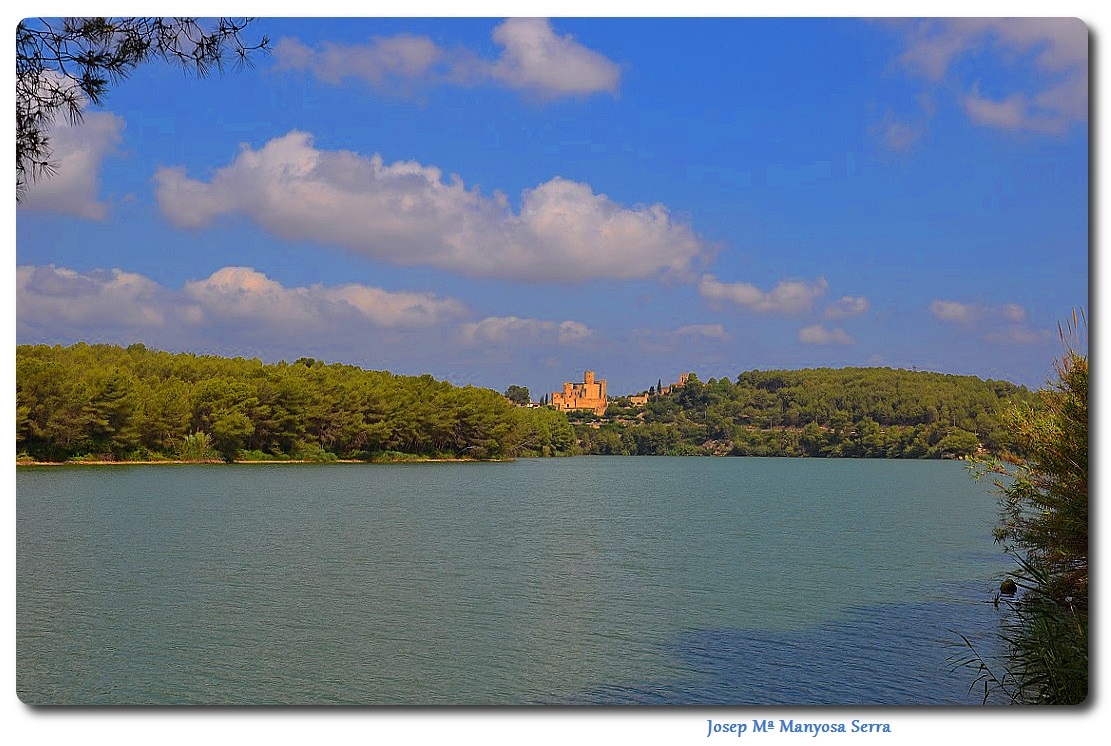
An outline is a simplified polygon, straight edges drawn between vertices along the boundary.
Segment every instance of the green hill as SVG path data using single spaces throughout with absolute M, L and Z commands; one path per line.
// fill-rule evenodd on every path
M 97 460 L 274 460 L 395 459 L 404 457 L 497 459 L 518 456 L 563 454 L 573 446 L 573 431 L 563 415 L 549 410 L 518 408 L 494 390 L 454 386 L 427 375 L 413 377 L 302 358 L 293 363 L 263 364 L 260 360 L 159 352 L 135 344 L 125 349 L 116 346 L 79 344 L 71 347 L 16 346 L 16 444 L 18 456 L 38 461 Z
M 627 399 L 617 399 L 603 418 L 572 415 L 584 451 L 597 454 L 750 455 L 909 458 L 967 457 L 981 449 L 995 453 L 1005 450 L 1002 414 L 1018 402 L 1035 403 L 1036 397 L 1027 388 L 1003 381 L 983 380 L 975 377 L 885 368 L 847 368 L 744 372 L 733 381 L 725 378 L 701 382 L 696 377 L 641 406 L 632 406 Z
M 581 454 L 664 455 L 732 455 L 915 458 L 966 457 L 982 449 L 996 454 L 1006 450 L 1001 415 L 1015 403 L 1036 401 L 1030 390 L 1004 381 L 884 368 L 859 368 L 744 372 L 735 379 L 700 381 L 695 377 L 638 407 L 619 397 L 601 418 L 589 413 L 514 406 L 504 395 L 489 389 L 455 386 L 428 376 L 406 376 L 302 358 L 292 363 L 265 364 L 258 360 L 155 351 L 138 344 L 127 347 L 80 344 L 72 346 L 16 346 L 16 458 L 54 462 L 78 460 L 382 460 L 412 458 L 499 458 Z

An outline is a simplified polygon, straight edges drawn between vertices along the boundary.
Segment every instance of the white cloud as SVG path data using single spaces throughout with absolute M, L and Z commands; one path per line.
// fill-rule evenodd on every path
M 1049 340 L 1052 336 L 1050 331 L 1030 328 L 1026 323 L 1027 313 L 1023 307 L 1014 303 L 1008 303 L 998 306 L 967 304 L 945 300 L 936 300 L 929 305 L 930 312 L 938 319 L 944 322 L 959 324 L 966 329 L 970 328 L 982 332 L 983 341 L 1013 345 L 1028 345 L 1039 344 Z
M 560 323 L 557 339 L 560 344 L 571 344 L 586 340 L 593 336 L 594 332 L 591 328 L 579 322 L 568 320 Z
M 359 80 L 380 92 L 407 97 L 427 87 L 459 76 L 448 72 L 449 67 L 468 67 L 463 63 L 472 56 L 468 54 L 451 53 L 439 47 L 427 37 L 402 34 L 392 37 L 375 37 L 365 44 L 342 44 L 327 42 L 314 49 L 293 38 L 281 38 L 274 47 L 275 70 L 279 72 L 290 70 L 307 70 L 326 83 L 338 85 L 349 79 Z
M 709 343 L 717 347 L 717 343 L 730 341 L 731 336 L 722 324 L 688 324 L 672 330 L 648 329 L 637 329 L 632 332 L 632 337 L 641 351 L 652 354 L 680 354 L 689 355 L 692 350 L 700 346 L 704 347 Z
M 154 282 L 139 275 L 118 270 L 97 270 L 82 274 L 69 269 L 50 266 L 20 266 L 16 270 L 17 330 L 26 333 L 37 333 L 47 330 L 54 334 L 100 328 L 111 330 L 130 329 L 141 330 L 160 327 L 165 323 L 167 306 L 164 291 Z
M 1018 346 L 1041 344 L 1052 339 L 1052 333 L 1047 330 L 1032 329 L 1023 325 L 1014 325 L 984 334 L 985 341 Z
M 20 334 L 38 338 L 66 336 L 78 339 L 133 335 L 175 341 L 198 335 L 247 348 L 257 340 L 284 339 L 301 346 L 324 339 L 356 340 L 370 330 L 420 330 L 454 323 L 468 311 L 460 301 L 427 293 L 393 291 L 357 284 L 328 287 L 320 285 L 288 288 L 257 271 L 246 267 L 224 267 L 203 280 L 188 282 L 179 290 L 164 287 L 147 278 L 117 269 L 81 273 L 65 268 L 24 266 L 17 268 L 17 327 Z
M 571 35 L 557 36 L 546 19 L 532 18 L 507 19 L 492 32 L 494 41 L 505 48 L 500 58 L 490 67 L 490 76 L 511 87 L 531 90 L 546 96 L 585 94 L 596 92 L 616 92 L 620 76 L 620 67 L 602 55 L 578 44 Z
M 17 338 L 20 343 L 73 343 L 79 341 L 126 344 L 139 340 L 158 349 L 181 349 L 276 359 L 310 355 L 336 358 L 388 369 L 411 366 L 415 361 L 467 360 L 467 365 L 481 367 L 500 355 L 579 347 L 594 340 L 596 331 L 580 321 L 491 316 L 478 320 L 461 301 L 428 293 L 390 290 L 359 284 L 288 286 L 250 267 L 224 267 L 207 277 L 173 288 L 119 269 L 82 272 L 51 266 L 22 266 L 17 268 Z
M 1053 71 L 1070 70 L 1088 62 L 1088 29 L 1080 19 L 1062 18 L 963 18 L 933 19 L 914 21 L 904 27 L 907 34 L 908 46 L 900 60 L 932 80 L 943 80 L 955 62 L 961 57 L 988 50 L 1009 55 L 1035 53 L 1034 64 L 1041 69 Z
M 460 325 L 461 338 L 468 344 L 523 345 L 552 343 L 565 344 L 573 344 L 588 339 L 593 335 L 593 331 L 582 323 L 570 320 L 559 322 L 510 316 L 506 317 L 488 317 L 478 322 Z
M 696 324 L 694 325 L 685 325 L 678 328 L 674 331 L 674 335 L 678 337 L 701 337 L 725 341 L 731 337 L 721 324 Z
M 616 92 L 620 81 L 621 68 L 603 55 L 580 44 L 570 35 L 558 36 L 548 20 L 540 18 L 507 19 L 492 31 L 492 40 L 503 50 L 496 60 L 483 60 L 470 50 L 442 48 L 427 37 L 404 35 L 374 38 L 364 45 L 323 44 L 319 49 L 313 49 L 292 38 L 280 39 L 274 50 L 278 70 L 308 70 L 327 82 L 335 84 L 346 78 L 358 79 L 376 88 L 404 92 L 419 87 L 447 83 L 466 85 L 494 82 L 512 89 L 524 90 L 543 98 Z
M 858 315 L 867 311 L 870 306 L 868 299 L 862 296 L 841 296 L 843 297 L 828 307 L 825 312 L 826 319 L 839 319 Z
M 799 341 L 805 344 L 815 344 L 819 345 L 834 344 L 852 344 L 856 341 L 842 329 L 838 328 L 828 329 L 819 324 L 804 327 L 799 330 L 798 337 Z
M 929 309 L 932 315 L 939 320 L 946 322 L 967 323 L 980 318 L 983 314 L 983 309 L 977 306 L 948 300 L 936 300 L 930 303 Z
M 1074 124 L 1086 121 L 1088 116 L 1088 28 L 1077 18 L 955 18 L 919 20 L 899 24 L 907 37 L 907 47 L 900 57 L 901 63 L 935 84 L 955 84 L 967 93 L 961 96 L 962 107 L 975 124 L 1013 131 L 1027 131 L 1044 134 L 1061 134 Z M 982 80 L 969 80 L 959 63 L 978 54 L 993 54 L 1009 68 L 1025 73 L 1024 82 L 1013 76 L 1006 82 L 1007 89 L 995 95 L 981 94 Z
M 181 228 L 201 229 L 223 214 L 245 214 L 272 233 L 287 239 L 319 241 L 394 264 L 431 266 L 465 275 L 536 281 L 576 281 L 597 278 L 626 279 L 683 274 L 709 250 L 688 226 L 674 220 L 662 204 L 623 207 L 585 184 L 556 177 L 524 193 L 520 213 L 515 215 L 500 192 L 488 197 L 466 186 L 457 175 L 445 181 L 441 170 L 411 161 L 386 164 L 380 154 L 368 158 L 349 151 L 317 151 L 308 133 L 292 132 L 255 150 L 245 145 L 233 163 L 216 171 L 209 183 L 189 179 L 182 169 L 160 169 L 155 176 L 159 205 L 169 220 Z
M 786 280 L 779 283 L 770 291 L 766 292 L 753 285 L 746 283 L 721 283 L 712 275 L 704 275 L 699 282 L 699 294 L 711 301 L 718 302 L 728 301 L 748 308 L 756 312 L 786 315 L 805 313 L 811 309 L 815 301 L 828 293 L 828 283 L 823 277 L 811 282 L 799 280 Z
M 63 120 L 57 121 L 47 134 L 52 151 L 51 160 L 56 170 L 55 174 L 38 178 L 29 183 L 21 209 L 55 212 L 100 221 L 107 218 L 108 205 L 99 200 L 99 171 L 105 158 L 115 153 L 120 142 L 124 123 L 122 118 L 107 112 L 86 112 L 79 124 L 71 124 Z
M 439 324 L 465 313 L 465 306 L 455 299 L 441 299 L 429 293 L 394 292 L 358 284 L 351 284 L 330 288 L 318 284 L 307 287 L 287 288 L 261 273 L 247 267 L 225 267 L 204 280 L 186 283 L 183 290 L 185 296 L 199 305 L 205 316 L 214 319 L 252 319 L 279 326 L 293 324 L 303 328 L 326 328 L 336 322 L 350 322 L 357 318 L 380 328 L 418 328 Z
M 332 303 L 345 302 L 355 308 L 377 326 L 393 328 L 415 328 L 436 325 L 465 313 L 467 308 L 459 301 L 451 298 L 441 299 L 430 293 L 421 293 L 397 291 L 388 291 L 378 288 L 355 284 L 348 284 L 332 289 L 322 291 L 323 298 Z
M 970 93 L 961 99 L 964 110 L 975 123 L 1007 130 L 1020 130 L 1025 127 L 1028 115 L 1028 107 L 1025 95 L 1016 93 L 999 102 L 979 96 L 979 86 L 975 85 Z
M 918 111 L 905 111 L 897 114 L 890 108 L 886 110 L 882 120 L 869 127 L 869 134 L 877 138 L 886 150 L 892 153 L 903 155 L 912 152 L 928 133 L 930 121 L 937 111 L 937 105 L 934 94 L 922 90 L 915 97 L 918 107 Z
M 1005 319 L 1012 322 L 1019 323 L 1025 322 L 1027 316 L 1025 309 L 1018 305 L 1013 303 L 1008 303 L 1001 307 L 1001 313 Z
M 1027 315 L 1026 310 L 1020 305 L 1013 303 L 1007 303 L 1000 306 L 993 306 L 978 304 L 970 304 L 949 300 L 935 300 L 930 304 L 929 309 L 932 315 L 939 320 L 947 322 L 968 323 L 982 320 L 999 321 L 1010 323 L 1021 323 L 1026 321 Z
M 446 54 L 430 38 L 407 35 L 399 35 L 394 37 L 376 38 L 364 45 L 345 45 L 327 42 L 317 51 L 292 38 L 283 38 L 273 47 L 277 70 L 309 70 L 325 82 L 336 84 L 349 77 L 360 79 L 374 87 L 401 86 L 407 81 L 429 75 Z
M 903 153 L 910 151 L 922 136 L 922 129 L 907 122 L 892 120 L 884 123 L 882 130 L 883 143 L 890 150 Z

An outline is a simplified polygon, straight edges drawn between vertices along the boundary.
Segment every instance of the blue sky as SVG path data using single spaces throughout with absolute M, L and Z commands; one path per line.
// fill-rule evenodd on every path
M 170 66 L 149 64 L 112 89 L 102 107 L 88 107 L 83 124 L 54 130 L 59 176 L 33 184 L 16 217 L 17 343 L 140 342 L 159 349 L 290 360 L 303 356 L 496 388 L 524 384 L 537 399 L 590 369 L 608 380 L 611 393 L 634 393 L 692 370 L 704 380 L 755 369 L 883 365 L 1005 379 L 1035 387 L 1044 384 L 1061 349 L 1056 324 L 1089 302 L 1088 30 L 1077 20 L 427 18 L 419 19 L 260 19 L 246 33 L 271 37 L 274 50 L 249 69 L 199 80 Z

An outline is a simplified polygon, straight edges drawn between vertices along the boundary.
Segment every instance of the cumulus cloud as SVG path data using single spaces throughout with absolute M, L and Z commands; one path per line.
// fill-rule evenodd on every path
M 921 138 L 923 131 L 921 127 L 908 122 L 895 120 L 889 120 L 884 122 L 880 129 L 884 145 L 890 150 L 901 153 L 909 152 Z
M 1049 330 L 1032 329 L 1024 325 L 1012 325 L 986 333 L 984 337 L 985 341 L 1008 345 L 1021 346 L 1041 344 L 1050 340 L 1053 335 Z
M 688 324 L 672 330 L 642 329 L 633 331 L 633 337 L 642 351 L 655 354 L 669 354 L 680 351 L 688 354 L 695 345 L 716 342 L 727 342 L 732 338 L 722 324 Z
M 1042 130 L 1047 123 L 1032 122 L 1029 116 L 1027 99 L 1024 95 L 1015 93 L 1002 100 L 998 101 L 979 96 L 979 84 L 975 84 L 970 93 L 961 99 L 962 106 L 970 118 L 978 124 L 994 127 L 1006 130 L 1018 131 L 1027 128 Z M 1055 123 L 1051 129 L 1059 129 Z
M 1088 29 L 1081 20 L 1074 18 L 950 18 L 915 21 L 906 27 L 908 46 L 901 56 L 901 61 L 932 80 L 943 80 L 951 67 L 960 58 L 987 49 L 996 53 L 1033 54 L 1035 66 L 1047 70 L 1068 70 L 1088 62 Z
M 185 297 L 196 303 L 206 317 L 216 320 L 232 318 L 251 319 L 280 326 L 286 324 L 325 329 L 335 322 L 361 320 L 381 328 L 419 328 L 438 324 L 463 314 L 466 310 L 462 303 L 453 299 L 441 299 L 429 293 L 398 292 L 357 284 L 328 287 L 317 284 L 307 287 L 287 288 L 258 271 L 244 267 L 224 267 L 203 280 L 186 283 L 183 289 Z
M 727 341 L 731 337 L 721 324 L 695 324 L 681 326 L 674 331 L 675 337 L 697 337 Z
M 971 120 L 980 125 L 1012 131 L 1026 131 L 1044 134 L 1065 133 L 1071 125 L 1088 120 L 1088 29 L 1081 20 L 1072 18 L 955 18 L 919 20 L 899 23 L 906 37 L 907 45 L 899 59 L 902 64 L 933 83 L 955 85 L 965 92 L 960 98 L 962 107 Z M 1025 74 L 1011 77 L 995 95 L 981 94 L 982 80 L 970 78 L 959 63 L 978 54 L 993 54 L 1010 69 Z
M 804 327 L 799 330 L 798 337 L 799 341 L 804 344 L 814 344 L 818 345 L 839 344 L 845 345 L 852 344 L 856 341 L 842 329 L 838 328 L 828 329 L 822 325 L 817 324 Z
M 1017 323 L 1025 322 L 1027 317 L 1025 309 L 1018 305 L 1013 303 L 1009 303 L 1002 306 L 1000 310 L 1001 314 L 1006 320 Z
M 506 20 L 492 31 L 492 40 L 503 50 L 496 60 L 484 60 L 468 49 L 444 49 L 427 37 L 408 35 L 375 38 L 363 45 L 345 45 L 326 43 L 314 49 L 293 38 L 280 39 L 274 50 L 278 70 L 308 70 L 326 82 L 335 84 L 346 78 L 358 79 L 378 89 L 406 92 L 421 86 L 444 84 L 473 85 L 490 82 L 546 98 L 616 92 L 620 81 L 620 67 L 603 55 L 580 44 L 570 35 L 558 35 L 546 18 L 515 18 Z
M 855 316 L 866 312 L 870 306 L 868 299 L 862 296 L 841 296 L 843 297 L 828 307 L 825 312 L 826 319 L 837 319 Z
M 746 283 L 722 283 L 712 275 L 706 274 L 699 281 L 698 289 L 701 296 L 713 302 L 728 302 L 743 306 L 757 312 L 781 315 L 793 315 L 808 312 L 816 301 L 828 293 L 828 282 L 823 278 L 810 282 L 802 280 L 786 280 L 779 283 L 770 291 L 763 291 L 754 285 Z
M 51 266 L 24 266 L 17 268 L 17 327 L 22 335 L 83 338 L 128 333 L 161 337 L 193 331 L 204 336 L 237 337 L 243 347 L 255 339 L 299 338 L 302 343 L 323 337 L 357 339 L 369 329 L 392 330 L 417 330 L 453 323 L 469 312 L 460 301 L 424 293 L 386 290 L 359 284 L 333 286 L 286 287 L 254 269 L 243 267 L 224 267 L 203 280 L 187 282 L 181 289 L 168 288 L 142 276 L 117 269 L 82 272 Z
M 51 160 L 57 170 L 53 175 L 40 177 L 29 184 L 21 209 L 55 212 L 100 221 L 107 219 L 108 205 L 99 199 L 99 173 L 104 159 L 117 151 L 125 124 L 122 118 L 107 112 L 86 112 L 79 124 L 71 124 L 64 120 L 58 120 L 48 133 L 52 153 Z
M 620 75 L 620 67 L 604 56 L 577 43 L 571 35 L 557 36 L 546 19 L 530 18 L 507 19 L 492 32 L 494 41 L 505 48 L 503 54 L 489 69 L 490 76 L 513 88 L 528 89 L 544 95 L 555 96 L 617 91 Z
M 501 345 L 518 344 L 523 345 L 553 343 L 564 345 L 585 341 L 593 335 L 593 330 L 582 323 L 570 320 L 559 322 L 510 316 L 506 317 L 488 317 L 478 322 L 460 325 L 460 333 L 463 340 L 469 344 L 488 344 Z
M 965 323 L 973 321 L 984 315 L 981 307 L 949 300 L 936 300 L 930 303 L 929 309 L 932 315 L 939 320 L 946 322 L 952 322 Z
M 1008 303 L 998 306 L 968 304 L 947 300 L 936 300 L 930 304 L 929 309 L 932 315 L 940 321 L 958 324 L 967 329 L 978 330 L 985 341 L 1012 345 L 1027 345 L 1043 343 L 1053 336 L 1049 330 L 1031 328 L 1026 324 L 1027 316 L 1026 310 L 1018 304 Z
M 181 168 L 161 168 L 155 175 L 157 197 L 164 215 L 179 228 L 200 229 L 224 214 L 245 214 L 271 233 L 287 239 L 318 241 L 393 264 L 430 266 L 474 277 L 497 277 L 534 281 L 577 281 L 595 278 L 627 279 L 682 274 L 709 250 L 688 226 L 675 220 L 663 204 L 623 206 L 592 190 L 589 185 L 556 177 L 524 193 L 519 214 L 513 213 L 504 194 L 487 196 L 466 187 L 458 175 L 446 180 L 439 169 L 411 161 L 388 164 L 377 154 L 368 158 L 349 151 L 318 151 L 307 133 L 292 132 L 255 150 L 245 145 L 233 163 L 216 171 L 208 183 L 189 178 Z
M 142 276 L 117 269 L 82 273 L 51 265 L 47 266 L 19 266 L 16 272 L 17 330 L 34 334 L 46 330 L 61 333 L 97 328 L 112 330 L 131 329 L 140 330 L 160 327 L 165 323 L 168 301 L 165 291 L 154 282 Z
M 348 45 L 326 42 L 318 49 L 310 48 L 294 38 L 283 38 L 273 47 L 277 70 L 308 70 L 325 82 L 337 85 L 346 78 L 357 78 L 375 87 L 388 87 L 403 86 L 407 81 L 429 75 L 445 57 L 445 52 L 429 38 L 404 34 L 386 38 L 378 37 L 363 45 Z
M 994 306 L 978 304 L 968 304 L 950 300 L 934 300 L 929 307 L 931 314 L 941 321 L 965 323 L 981 320 L 991 320 L 1012 323 L 1024 323 L 1027 318 L 1026 310 L 1020 305 L 1013 303 L 1007 303 L 1000 306 Z

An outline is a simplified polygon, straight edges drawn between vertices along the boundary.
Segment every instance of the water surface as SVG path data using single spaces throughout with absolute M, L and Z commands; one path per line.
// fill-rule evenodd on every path
M 988 647 L 999 616 L 988 600 L 1007 564 L 991 538 L 996 501 L 958 462 L 865 460 L 582 457 L 486 463 L 72 467 L 17 469 L 17 690 L 23 702 L 62 704 L 706 704 L 761 705 L 974 704 L 968 673 L 949 671 L 959 632 Z

